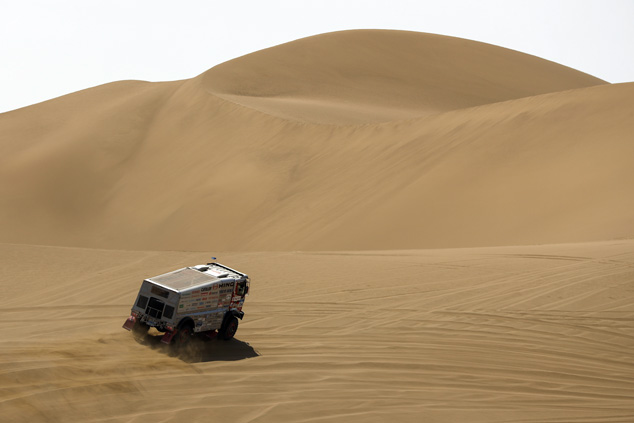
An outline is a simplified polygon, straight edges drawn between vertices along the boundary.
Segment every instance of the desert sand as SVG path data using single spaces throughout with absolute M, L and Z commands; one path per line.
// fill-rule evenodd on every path
M 101 422 L 193 421 L 278 422 L 352 421 L 357 422 L 634 422 L 634 362 L 631 355 L 634 344 L 634 240 L 523 247 L 499 247 L 460 249 L 317 252 L 225 253 L 220 258 L 253 276 L 253 289 L 245 305 L 246 315 L 234 340 L 204 342 L 190 362 L 171 357 L 156 340 L 138 340 L 121 328 L 142 278 L 209 259 L 205 253 L 124 251 L 9 245 L 0 246 L 3 287 L 6 291 L 0 302 L 3 325 L 0 352 L 0 407 L 4 421 Z
M 10 422 L 284 422 L 633 422 L 634 410 L 634 83 L 614 84 L 537 57 L 474 41 L 412 32 L 367 30 L 330 33 L 295 41 L 231 60 L 188 80 L 156 83 L 120 80 L 0 115 L 0 304 L 0 420 Z M 252 290 L 235 340 L 198 342 L 189 357 L 174 357 L 152 336 L 136 337 L 121 328 L 143 278 L 207 261 L 211 255 L 252 276 Z

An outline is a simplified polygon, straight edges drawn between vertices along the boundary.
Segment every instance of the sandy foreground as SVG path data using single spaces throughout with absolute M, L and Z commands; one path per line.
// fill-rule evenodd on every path
M 206 253 L 101 250 L 0 244 L 0 266 L 3 294 L 0 298 L 0 414 L 6 422 L 204 422 L 221 420 L 235 422 L 386 422 L 634 422 L 634 240 L 617 240 L 603 242 L 517 247 L 347 252 L 222 253 L 220 261 L 250 274 L 254 284 L 235 340 L 201 342 L 188 361 L 173 357 L 152 337 L 137 339 L 122 328 L 142 279 L 170 270 L 207 261 Z

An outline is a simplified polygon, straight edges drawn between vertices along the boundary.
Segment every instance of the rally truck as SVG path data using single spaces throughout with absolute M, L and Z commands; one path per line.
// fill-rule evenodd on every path
M 146 333 L 151 326 L 164 333 L 160 342 L 177 346 L 185 344 L 197 333 L 203 333 L 212 338 L 217 336 L 225 340 L 233 339 L 238 327 L 238 319 L 242 320 L 244 313 L 242 309 L 249 290 L 250 282 L 247 275 L 224 265 L 215 262 L 180 269 L 167 273 L 145 279 L 142 283 L 130 316 L 124 324 L 122 328 L 138 333 Z

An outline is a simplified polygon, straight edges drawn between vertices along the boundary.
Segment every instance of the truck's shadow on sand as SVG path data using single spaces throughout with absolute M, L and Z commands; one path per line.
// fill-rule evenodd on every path
M 235 338 L 228 341 L 198 337 L 192 340 L 188 345 L 178 352 L 171 346 L 160 343 L 161 337 L 149 335 L 135 336 L 135 340 L 142 345 L 146 345 L 153 349 L 168 355 L 177 357 L 186 362 L 191 363 L 221 361 L 236 361 L 256 357 L 260 355 L 251 345 Z

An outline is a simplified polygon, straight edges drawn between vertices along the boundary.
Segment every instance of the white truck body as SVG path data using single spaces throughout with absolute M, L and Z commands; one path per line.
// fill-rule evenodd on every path
M 123 328 L 130 330 L 136 325 L 154 327 L 171 335 L 166 337 L 167 343 L 171 342 L 171 337 L 186 324 L 192 332 L 204 332 L 220 329 L 229 314 L 241 319 L 244 314 L 242 308 L 249 289 L 249 280 L 247 275 L 218 263 L 182 268 L 168 273 L 145 279 L 142 283 L 130 316 Z

